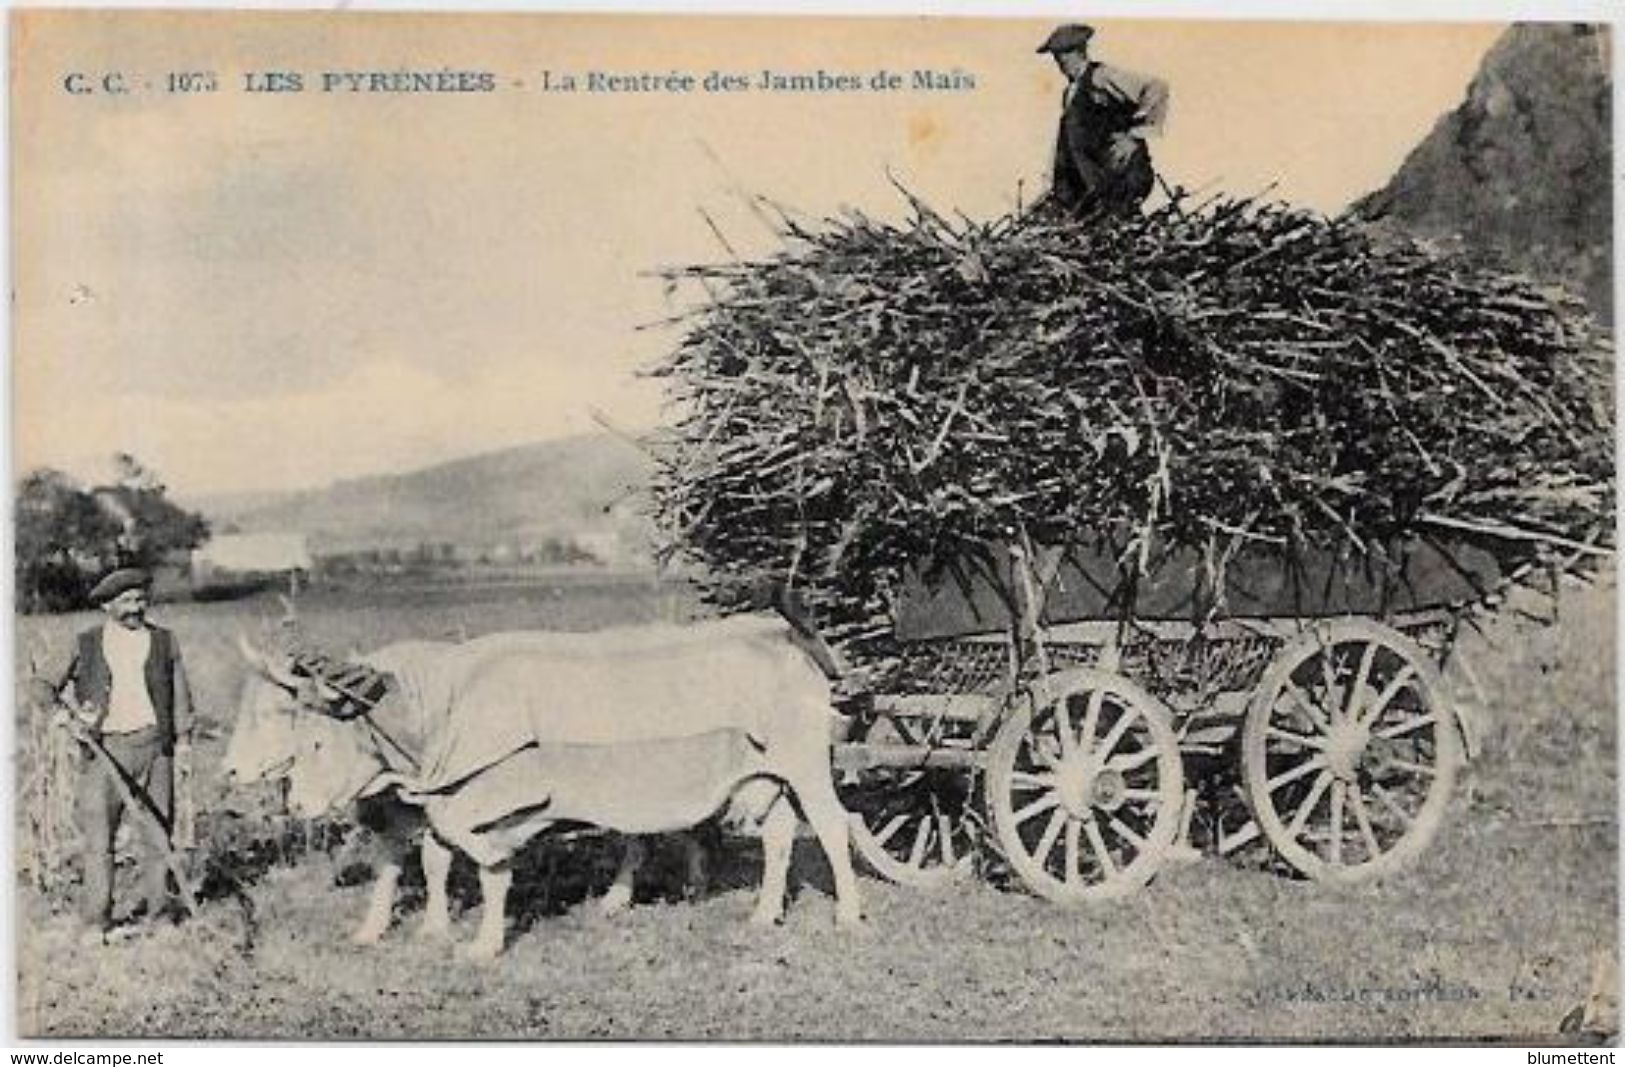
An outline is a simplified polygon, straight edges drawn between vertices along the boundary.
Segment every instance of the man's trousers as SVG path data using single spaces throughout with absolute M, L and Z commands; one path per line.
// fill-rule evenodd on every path
M 162 753 L 158 728 L 152 727 L 128 733 L 108 734 L 101 738 L 102 746 L 122 770 L 138 800 L 145 792 L 161 817 L 161 828 L 148 812 L 127 812 L 123 795 L 104 762 L 84 747 L 76 809 L 82 841 L 84 874 L 79 903 L 80 920 L 89 927 L 106 928 L 112 920 L 116 834 L 122 817 L 133 819 L 140 850 L 142 896 L 154 911 L 167 901 L 165 852 L 173 804 L 173 756 Z

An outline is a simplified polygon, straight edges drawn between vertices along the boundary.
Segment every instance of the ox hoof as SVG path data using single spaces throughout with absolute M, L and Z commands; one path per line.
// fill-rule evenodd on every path
M 416 938 L 421 941 L 432 942 L 438 942 L 447 940 L 451 937 L 452 931 L 449 921 L 443 920 L 423 921 L 416 930 Z
M 488 941 L 481 938 L 460 947 L 457 954 L 463 960 L 470 963 L 487 964 L 494 962 L 501 954 L 503 946 L 501 941 Z
M 837 910 L 836 917 L 836 926 L 838 930 L 849 932 L 861 932 L 868 929 L 861 912 L 854 910 Z
M 352 944 L 368 946 L 377 944 L 382 938 L 386 929 L 382 926 L 371 924 L 366 924 L 354 930 L 350 936 Z
M 782 924 L 784 917 L 782 912 L 778 912 L 757 910 L 752 913 L 749 919 L 749 925 L 756 928 L 765 929 L 778 926 Z
M 619 887 L 612 887 L 599 901 L 599 914 L 608 917 L 618 915 L 625 912 L 630 908 L 632 901 L 632 895 L 630 890 L 625 890 Z

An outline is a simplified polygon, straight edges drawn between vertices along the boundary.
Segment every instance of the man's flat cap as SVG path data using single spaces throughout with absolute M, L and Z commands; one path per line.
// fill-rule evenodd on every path
M 151 579 L 147 571 L 137 568 L 120 568 L 106 575 L 89 593 L 92 604 L 101 605 L 132 589 L 147 589 L 151 583 Z
M 1055 29 L 1037 50 L 1038 53 L 1062 53 L 1080 50 L 1086 47 L 1095 33 L 1093 27 L 1083 24 L 1066 24 Z

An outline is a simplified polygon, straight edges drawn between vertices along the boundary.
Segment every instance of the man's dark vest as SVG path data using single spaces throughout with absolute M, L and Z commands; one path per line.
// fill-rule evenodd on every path
M 1108 156 L 1111 145 L 1118 137 L 1135 126 L 1138 104 L 1095 83 L 1100 64 L 1092 62 L 1069 93 L 1059 125 L 1052 178 L 1052 193 L 1060 206 L 1082 215 L 1102 210 L 1120 214 L 1135 212 L 1154 188 L 1155 178 L 1148 149 L 1140 140 L 1129 160 L 1114 165 Z
M 1101 63 L 1090 63 L 1072 91 L 1066 108 L 1074 147 L 1095 155 L 1103 155 L 1114 139 L 1135 126 L 1139 106 L 1137 102 L 1123 97 L 1096 83 Z
M 172 753 L 175 741 L 174 710 L 175 640 L 171 632 L 161 627 L 149 626 L 150 646 L 144 669 L 147 691 L 155 712 L 162 752 Z M 78 701 L 104 714 L 108 710 L 112 678 L 102 647 L 102 626 L 80 632 L 73 675 L 74 688 Z

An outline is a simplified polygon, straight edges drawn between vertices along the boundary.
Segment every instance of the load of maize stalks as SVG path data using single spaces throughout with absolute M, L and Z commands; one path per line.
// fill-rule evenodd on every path
M 676 417 L 659 441 L 655 504 L 667 551 L 691 562 L 717 602 L 736 605 L 765 582 L 797 591 L 826 637 L 860 659 L 883 648 L 905 575 L 954 567 L 991 543 L 1067 544 L 1098 530 L 1127 531 L 1118 559 L 1126 578 L 1145 564 L 1147 545 L 1195 548 L 1218 560 L 1239 544 L 1349 557 L 1417 535 L 1446 535 L 1492 549 L 1516 575 L 1533 562 L 1584 572 L 1609 550 L 1614 494 L 1611 338 L 1566 294 L 1339 219 L 1254 200 L 1221 198 L 1196 207 L 1177 201 L 1139 217 L 1079 222 L 1036 211 L 987 222 L 950 221 L 916 200 L 907 221 L 887 224 L 855 213 L 809 227 L 785 221 L 783 249 L 768 258 L 666 270 L 669 285 L 697 285 L 700 299 L 679 317 L 682 339 L 660 367 Z

